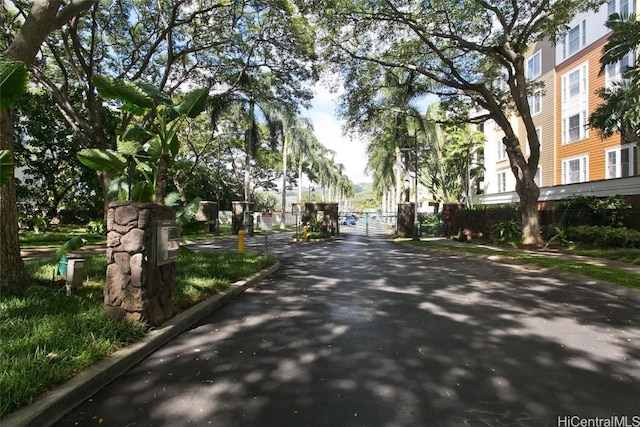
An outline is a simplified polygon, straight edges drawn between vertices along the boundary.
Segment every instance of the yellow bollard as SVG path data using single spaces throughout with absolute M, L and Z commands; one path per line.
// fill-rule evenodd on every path
M 303 241 L 307 241 L 308 240 L 307 229 L 307 225 L 306 225 L 304 226 L 303 227 Z
M 243 251 L 244 253 L 244 239 L 245 233 L 244 229 L 240 229 L 238 232 L 238 252 L 242 253 Z

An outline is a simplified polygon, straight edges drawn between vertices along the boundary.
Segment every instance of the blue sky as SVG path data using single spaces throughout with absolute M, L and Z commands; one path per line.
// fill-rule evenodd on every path
M 366 145 L 364 141 L 351 138 L 342 134 L 342 126 L 343 122 L 337 119 L 336 112 L 338 93 L 332 93 L 324 86 L 318 84 L 313 87 L 315 96 L 312 102 L 312 108 L 301 115 L 309 118 L 313 123 L 315 135 L 324 146 L 336 152 L 336 162 L 344 165 L 346 174 L 354 184 L 371 182 L 371 178 L 365 174 L 366 160 Z

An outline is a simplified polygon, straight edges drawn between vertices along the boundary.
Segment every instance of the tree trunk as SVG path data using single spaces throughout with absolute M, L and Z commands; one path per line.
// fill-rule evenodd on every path
M 20 254 L 20 249 L 18 235 L 18 223 L 16 202 L 15 180 L 13 176 L 8 184 L 0 186 L 0 289 L 23 286 L 30 281 Z M 13 138 L 13 130 L 11 113 L 10 109 L 0 110 L 0 150 L 5 149 L 13 152 L 14 147 Z
M 97 0 L 72 2 L 64 6 L 63 0 L 35 0 L 27 17 L 22 27 L 4 54 L 6 61 L 20 60 L 30 67 L 44 40 L 51 32 L 60 27 L 95 3 Z M 24 263 L 21 257 L 18 236 L 17 203 L 15 187 L 15 180 L 12 176 L 10 182 L 0 188 L 0 288 L 24 286 L 30 282 Z M 0 149 L 6 149 L 14 153 L 13 130 L 13 124 L 10 109 L 0 110 Z
M 538 200 L 540 192 L 539 188 L 534 181 L 531 179 L 527 181 L 522 181 L 518 180 L 516 187 L 517 192 L 520 198 L 520 204 L 522 223 L 523 244 L 528 245 L 543 245 L 543 239 L 540 230 L 538 207 Z
M 302 155 L 301 155 L 298 161 L 298 203 L 302 203 Z
M 168 171 L 170 160 L 169 154 L 162 154 L 160 157 L 158 167 L 157 180 L 155 192 L 155 203 L 157 204 L 164 205 L 164 201 L 165 197 L 167 182 Z
M 286 134 L 284 137 L 282 153 L 283 174 L 282 189 L 281 215 L 280 224 L 280 228 L 282 231 L 285 227 L 286 200 L 287 186 L 287 160 L 288 142 L 288 138 Z
M 526 245 L 536 245 L 540 246 L 544 243 L 540 231 L 538 209 L 537 205 L 540 192 L 539 186 L 535 183 L 535 170 L 538 164 L 532 165 L 528 164 L 524 157 L 518 141 L 515 137 L 510 139 L 506 135 L 503 139 L 513 174 L 516 179 L 516 191 L 520 198 L 520 204 L 522 223 L 522 243 Z

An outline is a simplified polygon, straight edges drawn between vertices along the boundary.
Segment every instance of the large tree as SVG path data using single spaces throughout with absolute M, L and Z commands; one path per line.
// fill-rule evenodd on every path
M 382 75 L 388 69 L 403 68 L 439 85 L 437 94 L 454 105 L 462 106 L 458 112 L 467 112 L 471 106 L 482 113 L 476 119 L 492 118 L 506 134 L 503 140 L 517 184 L 515 189 L 520 197 L 524 244 L 538 244 L 542 242 L 537 211 L 539 189 L 534 180 L 540 155 L 540 146 L 527 99 L 531 91 L 531 83 L 526 78 L 525 56 L 530 45 L 535 41 L 546 38 L 558 39 L 575 13 L 599 7 L 603 0 L 527 0 L 518 2 L 503 0 L 443 0 L 424 2 L 401 0 L 318 0 L 314 5 L 320 16 L 321 25 L 325 28 L 328 59 L 344 77 L 348 103 L 362 103 L 361 95 L 372 75 Z M 510 119 L 514 113 L 519 115 L 525 125 L 530 155 L 526 156 L 521 149 L 517 131 L 512 127 Z
M 4 52 L 5 59 L 9 61 L 21 61 L 29 67 L 33 62 L 40 49 L 43 42 L 48 35 L 68 23 L 72 19 L 86 10 L 97 1 L 81 0 L 64 1 L 60 0 L 35 0 L 28 15 Z M 0 187 L 0 288 L 27 285 L 28 277 L 21 257 L 18 236 L 18 229 L 15 180 L 12 178 L 8 184 Z M 0 150 L 14 151 L 13 128 L 11 109 L 1 109 L 0 114 Z M 7 12 L 3 7 L 3 13 Z

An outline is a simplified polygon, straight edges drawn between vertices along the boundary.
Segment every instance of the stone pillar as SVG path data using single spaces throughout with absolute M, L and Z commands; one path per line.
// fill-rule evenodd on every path
M 156 221 L 175 221 L 175 212 L 171 207 L 147 203 L 145 204 L 119 201 L 111 203 L 107 215 L 107 263 L 104 299 L 106 312 L 113 319 L 129 319 L 147 322 L 152 325 L 160 325 L 173 316 L 173 297 L 175 282 L 175 262 L 159 266 L 153 262 L 152 251 L 153 229 Z
M 195 221 L 202 222 L 209 222 L 209 232 L 213 232 L 215 233 L 219 232 L 219 213 L 218 206 L 217 202 L 209 201 L 201 201 L 199 205 L 199 209 L 194 218 Z
M 413 235 L 414 224 L 415 204 L 411 202 L 398 203 L 397 220 L 397 233 L 398 237 L 412 237 Z

